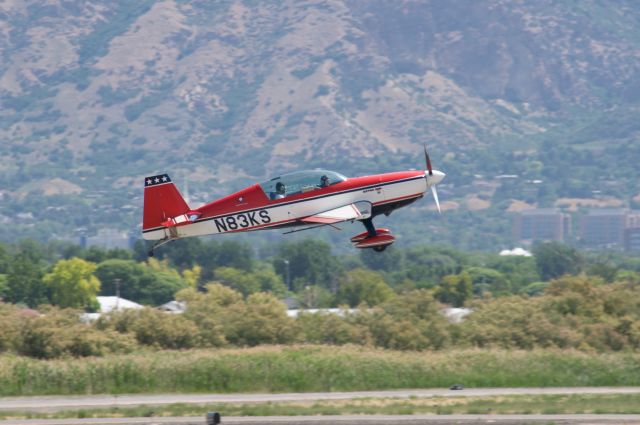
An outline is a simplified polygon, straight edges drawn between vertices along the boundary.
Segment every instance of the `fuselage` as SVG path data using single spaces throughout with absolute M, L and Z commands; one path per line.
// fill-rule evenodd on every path
M 428 187 L 439 182 L 445 174 L 435 171 L 433 176 L 426 177 L 423 170 L 397 172 L 344 179 L 326 187 L 312 186 L 305 186 L 300 191 L 278 199 L 273 199 L 273 193 L 266 193 L 265 184 L 256 184 L 189 212 L 193 219 L 181 225 L 169 229 L 165 226 L 144 230 L 144 239 L 151 240 L 225 233 L 252 231 L 270 228 L 304 225 L 300 219 L 359 201 L 369 201 L 372 206 L 372 215 L 387 214 L 393 210 L 409 204 L 422 197 Z

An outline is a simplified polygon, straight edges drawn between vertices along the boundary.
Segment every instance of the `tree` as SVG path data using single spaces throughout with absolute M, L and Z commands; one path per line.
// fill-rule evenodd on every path
M 615 265 L 608 263 L 596 262 L 587 267 L 586 274 L 594 276 L 598 276 L 604 279 L 608 283 L 612 283 L 615 279 L 619 269 Z
M 550 295 L 554 297 L 553 303 L 551 304 L 554 310 L 564 315 L 576 315 L 593 318 L 600 318 L 603 314 L 602 293 L 597 288 L 603 285 L 602 279 L 598 277 L 588 277 L 584 275 L 574 276 L 564 275 L 563 277 L 550 281 L 549 285 L 545 290 L 545 295 Z
M 139 302 L 144 304 L 153 305 L 159 305 L 173 300 L 175 294 L 180 290 L 189 286 L 179 273 L 169 265 L 167 261 L 161 261 L 151 258 L 143 266 L 146 270 L 140 281 Z
M 98 264 L 95 273 L 101 283 L 100 295 L 116 296 L 116 285 L 119 284 L 120 297 L 135 301 L 140 300 L 140 288 L 141 282 L 148 272 L 142 265 L 131 260 L 109 259 Z
M 511 293 L 511 287 L 510 283 L 503 274 L 498 271 L 492 269 L 480 267 L 471 267 L 465 270 L 471 277 L 474 294 L 481 295 L 487 292 L 491 292 L 494 296 L 507 295 Z
M 202 268 L 199 277 L 199 285 L 213 279 L 215 269 L 221 267 L 230 267 L 251 272 L 254 266 L 252 246 L 243 242 L 231 240 L 225 240 L 221 242 L 217 240 L 204 240 L 200 238 L 184 238 L 166 246 L 156 252 L 156 258 L 162 260 L 168 260 L 170 264 L 180 270 L 191 269 L 196 265 Z M 145 261 L 147 257 L 144 243 L 137 243 L 135 247 L 136 252 L 135 257 L 140 261 Z
M 534 247 L 533 253 L 535 258 L 537 268 L 540 275 L 543 280 L 549 280 L 557 278 L 567 274 L 572 275 L 578 274 L 582 267 L 583 259 L 579 252 L 574 248 L 568 246 L 558 242 L 541 243 Z
M 7 351 L 12 348 L 18 335 L 20 335 L 20 316 L 18 313 L 18 308 L 13 305 L 4 303 L 0 301 L 0 353 Z
M 188 286 L 187 281 L 174 269 L 169 266 L 166 260 L 162 261 L 151 259 L 146 263 L 139 263 L 129 260 L 110 259 L 99 264 L 95 273 L 103 284 L 101 292 L 102 295 L 116 295 L 116 281 L 120 287 L 120 296 L 142 304 L 159 305 L 172 300 L 176 292 Z
M 243 298 L 240 293 L 226 286 L 216 283 L 212 283 L 205 286 L 205 292 L 198 291 L 193 288 L 189 288 L 179 291 L 176 295 L 176 299 L 187 303 L 188 307 L 184 315 L 188 319 L 193 321 L 198 327 L 199 338 L 205 346 L 222 346 L 228 343 L 225 334 L 227 328 L 227 324 L 232 320 L 227 313 L 228 310 L 239 304 L 243 304 Z
M 68 260 L 61 260 L 53 267 L 52 271 L 44 276 L 43 281 L 50 289 L 52 303 L 63 308 L 81 308 L 94 310 L 98 307 L 97 304 L 96 296 L 100 288 L 100 281 L 93 274 L 96 268 L 95 264 L 86 261 L 78 258 L 72 258 Z
M 71 355 L 75 357 L 88 356 L 100 356 L 112 353 L 118 353 L 131 352 L 136 346 L 134 338 L 130 335 L 117 334 L 113 331 L 105 329 L 97 329 L 79 321 L 78 310 L 66 309 L 61 309 L 51 306 L 43 306 L 43 314 L 38 316 L 21 318 L 19 333 L 15 339 L 15 350 L 21 355 L 42 358 L 52 358 Z
M 291 282 L 303 282 L 306 284 L 316 284 L 332 290 L 336 289 L 338 276 L 341 274 L 342 268 L 340 262 L 331 253 L 331 249 L 330 245 L 322 241 L 308 239 L 297 242 L 291 242 L 283 243 L 280 247 L 278 253 L 273 261 L 274 268 L 279 275 L 286 279 L 288 272 Z
M 13 303 L 23 303 L 32 308 L 48 301 L 47 287 L 42 283 L 42 270 L 41 261 L 28 253 L 20 252 L 13 257 L 6 278 L 6 300 Z
M 253 266 L 253 248 L 248 244 L 243 242 L 231 240 L 224 240 L 219 246 L 217 262 L 221 266 L 225 266 L 248 271 L 252 270 Z
M 9 268 L 10 260 L 10 256 L 5 247 L 5 246 L 0 244 L 0 274 L 5 274 L 8 272 Z
M 406 251 L 405 255 L 406 273 L 406 277 L 422 286 L 429 286 L 436 282 L 446 275 L 460 273 L 463 261 L 459 253 L 446 249 L 436 249 L 429 247 L 416 247 Z
M 503 348 L 509 348 L 532 349 L 536 347 L 543 347 L 558 346 L 563 347 L 575 345 L 576 335 L 571 332 L 560 330 L 554 322 L 556 317 L 544 311 L 544 301 L 541 297 L 532 299 L 516 296 L 511 296 L 475 303 L 474 312 L 468 316 L 458 325 L 462 342 L 467 342 L 479 347 L 486 347 L 497 346 Z
M 403 268 L 403 262 L 404 260 L 403 251 L 402 251 L 392 246 L 386 249 L 383 255 L 370 249 L 360 249 L 359 256 L 361 260 L 366 266 L 368 268 L 372 270 L 382 270 L 387 272 L 391 272 Z
M 126 334 L 133 333 L 139 344 L 161 347 L 165 349 L 184 349 L 193 347 L 198 344 L 198 330 L 195 323 L 182 315 L 167 314 L 154 308 L 144 308 L 112 312 L 105 319 L 101 318 L 97 326 L 103 328 L 111 327 L 121 333 Z
M 531 283 L 540 281 L 540 276 L 537 270 L 534 257 L 516 256 L 507 256 L 491 255 L 486 263 L 486 267 L 498 271 L 503 274 L 510 283 L 512 292 L 518 292 Z
M 421 289 L 411 291 L 392 298 L 375 308 L 359 311 L 357 315 L 352 315 L 352 320 L 359 324 L 367 326 L 375 344 L 387 348 L 417 350 L 429 348 L 439 349 L 444 347 L 450 338 L 447 319 L 439 313 L 440 307 L 433 297 L 433 291 Z
M 275 273 L 275 271 L 272 266 L 267 264 L 259 267 L 250 274 L 258 281 L 261 292 L 268 292 L 273 294 L 279 298 L 284 298 L 287 292 L 287 289 L 281 276 Z
M 470 274 L 463 272 L 456 275 L 448 275 L 443 277 L 441 283 L 436 291 L 436 295 L 437 299 L 444 303 L 450 304 L 456 307 L 462 307 L 466 301 L 472 297 L 472 280 Z
M 293 319 L 287 316 L 286 306 L 271 294 L 263 293 L 256 293 L 249 296 L 244 303 L 232 305 L 224 313 L 229 317 L 225 327 L 226 339 L 233 344 L 253 346 L 261 344 L 284 344 L 292 342 L 297 336 L 298 330 Z
M 259 281 L 249 274 L 243 271 L 229 267 L 220 267 L 215 269 L 214 276 L 215 279 L 241 293 L 245 298 L 249 295 L 260 291 L 260 285 Z
M 188 286 L 193 288 L 197 288 L 202 273 L 202 269 L 199 265 L 195 265 L 191 268 L 189 268 L 182 271 L 182 275 L 183 279 Z
M 214 278 L 224 284 L 231 287 L 241 293 L 246 297 L 253 293 L 262 292 L 270 292 L 277 296 L 283 297 L 286 293 L 286 288 L 280 276 L 275 273 L 271 267 L 267 266 L 263 266 L 252 272 L 248 272 L 230 267 L 221 267 L 216 269 L 214 273 Z
M 296 298 L 300 307 L 305 309 L 328 308 L 333 305 L 334 295 L 325 288 L 315 285 L 307 285 L 302 290 L 297 293 Z
M 362 269 L 355 269 L 346 273 L 344 277 L 340 279 L 340 283 L 336 298 L 338 303 L 345 303 L 352 307 L 357 306 L 362 303 L 372 306 L 377 305 L 391 298 L 396 294 L 388 287 L 380 273 L 374 271 Z
M 315 313 L 303 312 L 296 318 L 296 323 L 300 328 L 302 338 L 305 343 L 326 344 L 338 345 L 351 343 L 352 344 L 366 344 L 370 339 L 368 329 L 364 326 L 353 323 L 336 314 L 320 311 Z
M 109 259 L 114 259 L 129 260 L 133 257 L 131 251 L 120 248 L 108 249 L 96 246 L 90 246 L 87 250 L 83 252 L 81 258 L 96 264 Z

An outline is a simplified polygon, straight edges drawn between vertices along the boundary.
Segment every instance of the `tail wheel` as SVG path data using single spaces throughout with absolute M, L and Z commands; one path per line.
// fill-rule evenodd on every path
M 376 246 L 372 248 L 373 250 L 377 252 L 381 252 L 385 250 L 386 249 L 388 245 L 383 245 L 381 246 Z

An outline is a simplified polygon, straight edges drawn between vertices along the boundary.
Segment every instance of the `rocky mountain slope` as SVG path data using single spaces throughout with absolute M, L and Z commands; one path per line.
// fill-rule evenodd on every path
M 145 175 L 163 170 L 190 184 L 194 197 L 205 199 L 273 174 L 306 166 L 332 168 L 349 175 L 422 165 L 420 146 L 427 141 L 439 167 L 448 172 L 449 195 L 464 208 L 476 180 L 511 172 L 530 179 L 559 174 L 548 189 L 561 197 L 605 189 L 627 202 L 640 192 L 613 170 L 606 172 L 613 185 L 584 186 L 570 181 L 603 169 L 603 160 L 629 162 L 640 128 L 637 112 L 640 95 L 640 9 L 633 0 L 560 2 L 531 0 L 441 1 L 207 1 L 5 0 L 0 3 L 0 136 L 2 209 L 5 218 L 28 211 L 57 230 L 98 226 L 124 217 L 123 226 L 134 227 L 139 219 L 140 180 Z M 548 151 L 566 146 L 578 151 L 551 155 Z M 557 171 L 569 167 L 579 169 L 572 177 Z M 559 165 L 554 158 L 565 155 L 570 163 Z M 495 187 L 484 195 L 494 197 Z

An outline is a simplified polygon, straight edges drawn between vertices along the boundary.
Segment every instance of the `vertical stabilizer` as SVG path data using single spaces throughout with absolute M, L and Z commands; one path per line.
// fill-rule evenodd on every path
M 162 228 L 168 220 L 178 216 L 189 212 L 189 207 L 183 198 L 175 185 L 167 174 L 145 177 L 143 217 L 143 232 L 149 232 L 150 230 Z M 159 239 L 154 236 L 152 239 Z

